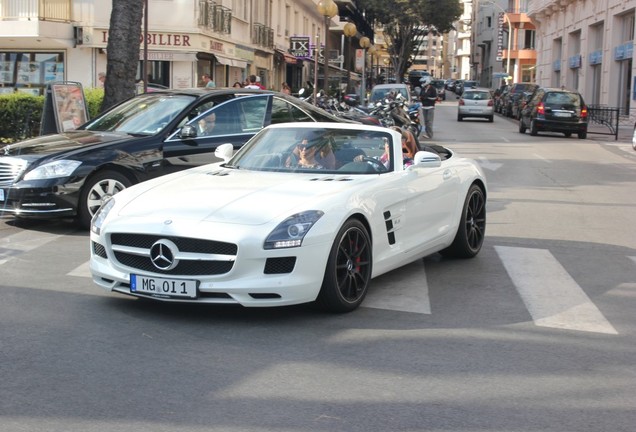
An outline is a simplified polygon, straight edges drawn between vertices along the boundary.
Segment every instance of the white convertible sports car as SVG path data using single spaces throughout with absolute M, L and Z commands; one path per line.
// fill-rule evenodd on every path
M 95 282 L 108 291 L 167 301 L 238 304 L 257 307 L 288 305 L 315 301 L 328 310 L 346 313 L 362 303 L 372 278 L 435 252 L 448 256 L 471 258 L 479 252 L 485 236 L 487 183 L 479 165 L 440 146 L 427 147 L 409 160 L 404 159 L 400 133 L 389 129 L 365 125 L 325 123 L 286 123 L 264 128 L 232 157 L 232 145 L 220 145 L 215 154 L 225 161 L 171 174 L 130 187 L 110 198 L 92 218 L 90 268 Z

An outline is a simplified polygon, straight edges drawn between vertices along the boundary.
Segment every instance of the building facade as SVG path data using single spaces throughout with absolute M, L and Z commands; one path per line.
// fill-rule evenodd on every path
M 529 16 L 537 23 L 537 45 L 539 52 L 537 64 L 537 83 L 546 86 L 564 87 L 580 91 L 588 104 L 619 107 L 623 115 L 634 115 L 634 100 L 636 100 L 636 86 L 633 60 L 636 0 L 529 0 Z
M 322 54 L 326 37 L 329 42 L 330 71 L 332 79 L 349 78 L 347 67 L 354 61 L 357 38 L 344 38 L 342 28 L 347 20 L 355 22 L 360 32 L 358 36 L 367 35 L 372 39 L 372 32 L 353 0 L 337 0 L 338 12 L 332 19 L 320 14 L 317 0 L 147 0 L 148 28 L 143 30 L 140 46 L 147 45 L 147 50 L 140 49 L 140 65 L 137 75 L 138 79 L 173 88 L 184 88 L 202 86 L 201 76 L 208 73 L 217 86 L 232 86 L 235 81 L 243 82 L 250 74 L 258 75 L 265 88 L 279 90 L 282 82 L 287 82 L 297 89 L 314 78 L 315 45 L 318 45 L 319 76 L 324 77 L 325 58 Z M 42 94 L 47 83 L 53 81 L 76 81 L 87 87 L 100 87 L 99 74 L 106 72 L 107 48 L 111 9 L 111 1 L 87 0 L 0 0 L 0 93 L 19 92 Z M 148 60 L 148 76 L 143 77 L 141 63 L 144 57 Z
M 528 0 L 474 0 L 473 5 L 472 61 L 473 71 L 473 79 L 479 81 L 481 86 L 494 88 L 504 83 L 529 82 L 536 82 L 536 25 L 528 15 Z

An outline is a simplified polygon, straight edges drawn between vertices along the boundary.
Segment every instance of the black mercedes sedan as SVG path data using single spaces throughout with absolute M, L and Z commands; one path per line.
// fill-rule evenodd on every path
M 233 88 L 229 89 L 205 89 L 163 90 L 136 96 L 116 106 L 73 131 L 34 138 L 0 148 L 0 214 L 11 214 L 20 218 L 76 217 L 82 227 L 88 227 L 93 215 L 105 200 L 131 185 L 172 172 L 219 161 L 213 154 L 220 144 L 231 143 L 237 149 L 264 127 L 271 124 L 287 122 L 347 122 L 297 98 L 276 92 Z

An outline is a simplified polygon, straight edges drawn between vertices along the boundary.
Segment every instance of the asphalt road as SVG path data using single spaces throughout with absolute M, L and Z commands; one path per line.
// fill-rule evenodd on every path
M 177 305 L 138 300 L 101 291 L 88 277 L 88 236 L 68 221 L 16 223 L 11 218 L 0 218 L 0 431 L 365 431 L 508 431 L 633 431 L 636 424 L 636 233 L 636 154 L 628 142 L 591 137 L 585 141 L 551 134 L 534 137 L 518 134 L 516 122 L 497 116 L 494 123 L 477 120 L 456 121 L 456 102 L 452 98 L 436 107 L 435 141 L 480 161 L 489 180 L 487 239 L 479 256 L 471 260 L 448 260 L 434 255 L 376 279 L 362 308 L 345 315 L 325 314 L 306 306 L 271 309 Z

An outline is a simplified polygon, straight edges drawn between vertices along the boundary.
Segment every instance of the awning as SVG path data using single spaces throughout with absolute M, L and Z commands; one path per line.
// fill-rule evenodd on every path
M 218 63 L 229 66 L 241 68 L 246 68 L 247 66 L 247 61 L 218 55 L 214 54 L 215 57 Z
M 298 60 L 296 57 L 282 50 L 276 49 L 276 52 L 284 58 L 285 63 L 292 64 L 297 64 Z
M 197 62 L 196 53 L 188 53 L 172 51 L 152 51 L 148 50 L 148 61 L 174 61 L 193 62 Z M 143 48 L 140 52 L 140 60 L 143 60 L 144 54 Z

